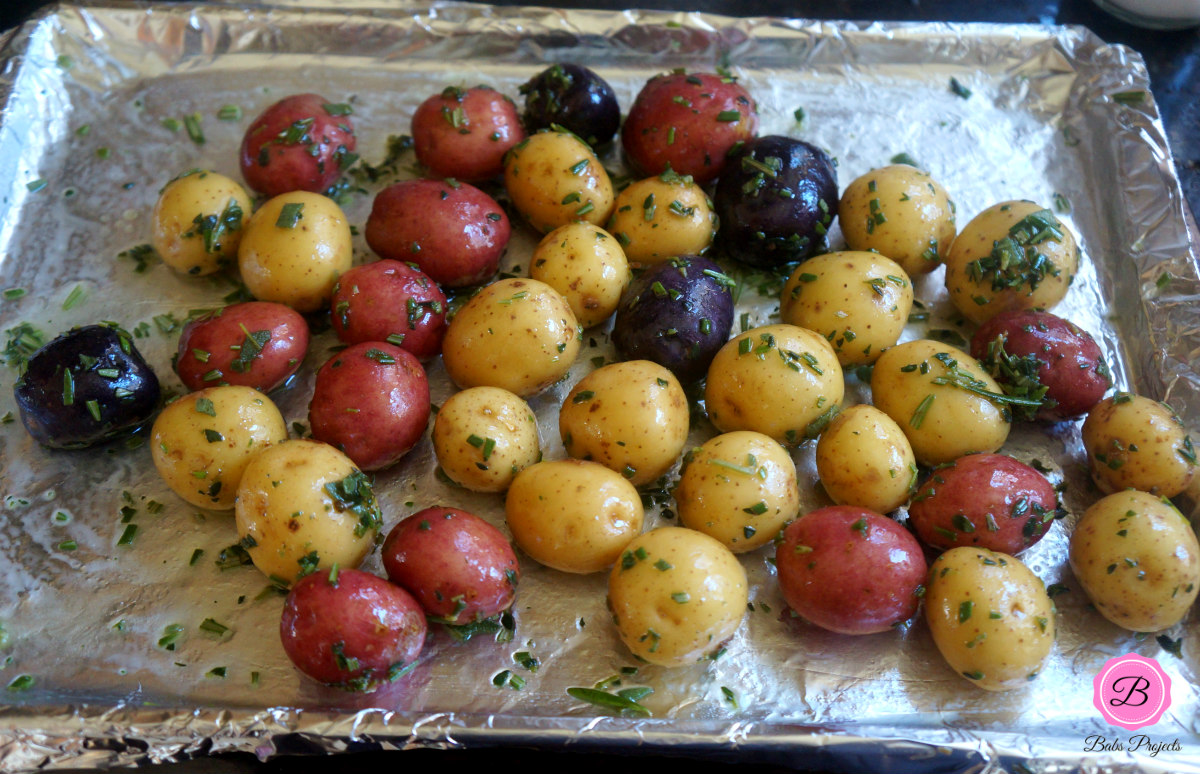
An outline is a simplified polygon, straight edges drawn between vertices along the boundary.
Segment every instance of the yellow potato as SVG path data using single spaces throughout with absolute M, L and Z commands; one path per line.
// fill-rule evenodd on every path
M 216 510 L 232 510 L 243 470 L 253 457 L 273 444 L 286 440 L 288 436 L 286 423 L 274 403 L 262 393 L 250 387 L 225 385 L 187 394 L 165 407 L 156 419 L 151 432 L 151 450 L 154 463 L 160 475 L 176 494 L 193 505 Z
M 800 503 L 795 465 L 786 449 L 768 436 L 750 431 L 737 431 L 716 436 L 688 453 L 679 483 L 674 492 L 681 524 L 711 536 L 736 553 L 748 552 L 772 541 L 788 522 L 796 518 Z
M 602 570 L 615 562 L 627 544 L 642 531 L 644 516 L 640 497 L 633 485 L 617 473 L 597 463 L 573 459 L 540 462 L 519 472 L 508 491 L 505 504 L 506 520 L 516 545 L 541 564 L 566 572 L 585 574 Z
M 845 409 L 832 421 L 821 435 L 816 448 L 816 459 L 818 474 L 824 489 L 835 503 L 863 507 L 885 515 L 907 502 L 915 486 L 918 469 L 912 446 L 900 427 L 892 418 L 873 406 L 862 404 Z
M 216 272 L 236 259 L 245 221 L 249 219 L 252 206 L 251 199 L 242 186 L 229 178 L 211 171 L 197 170 L 174 179 L 164 187 L 153 209 L 153 247 L 167 265 L 178 271 L 194 276 L 202 276 Z
M 945 257 L 956 235 L 955 209 L 945 190 L 925 172 L 905 164 L 898 164 L 870 171 L 850 183 L 842 194 L 838 211 L 839 221 L 849 249 L 857 251 L 873 250 L 895 261 L 912 277 L 924 274 L 936 268 Z
M 1079 253 L 1073 234 L 1051 211 L 1031 201 L 1008 201 L 990 207 L 971 220 L 956 237 L 946 258 L 945 285 L 956 308 L 970 321 L 980 324 L 1003 311 L 1030 309 L 1050 309 L 1064 297 L 1078 268 Z
M 692 663 L 718 650 L 722 643 L 735 633 L 745 614 L 748 598 L 746 574 L 734 555 L 718 541 L 699 532 L 680 527 L 663 527 L 644 534 L 629 544 L 609 575 L 608 604 L 621 639 L 635 656 L 650 663 L 670 667 Z
M 549 130 L 534 134 L 512 148 L 505 157 L 504 170 L 505 187 L 516 209 L 539 231 L 548 232 L 567 223 L 582 221 L 602 226 L 608 219 L 614 206 L 613 186 L 606 170 L 587 144 L 570 132 Z
M 331 446 L 312 440 L 293 440 L 274 445 L 254 458 L 246 467 L 238 488 L 235 515 L 241 545 L 247 550 L 257 568 L 272 578 L 288 584 L 318 569 L 356 568 L 373 547 L 383 519 L 369 480 L 346 455 Z
M 559 415 L 559 429 L 567 453 L 576 458 L 594 460 L 623 475 L 635 486 L 653 482 L 668 471 L 679 457 L 685 445 L 689 428 L 689 410 L 686 396 L 676 377 L 664 367 L 646 360 L 633 360 L 606 365 L 590 373 L 577 383 L 565 399 Z
M 351 267 L 353 256 L 349 223 L 338 205 L 326 196 L 302 191 L 278 195 L 264 203 L 247 224 L 238 252 L 239 269 L 247 288 L 257 299 L 282 303 L 302 312 L 312 312 L 327 306 L 338 276 Z
M 669 170 L 662 175 L 633 182 L 618 195 L 607 228 L 621 243 L 629 261 L 648 264 L 658 263 L 677 256 L 703 254 L 711 244 L 716 232 L 716 217 L 711 204 L 703 189 L 688 176 L 681 176 Z
M 572 223 L 557 228 L 542 239 L 532 255 L 529 276 L 548 285 L 563 294 L 581 326 L 588 328 L 605 321 L 613 314 L 632 277 L 628 261 L 617 239 L 604 230 L 589 223 Z
M 507 489 L 518 472 L 538 461 L 541 455 L 536 418 L 525 401 L 508 391 L 497 387 L 474 387 L 455 394 L 445 401 L 435 417 L 432 440 L 439 465 L 450 479 L 470 490 L 482 492 L 501 492 Z
M 1054 607 L 1041 580 L 1017 559 L 1006 554 L 973 547 L 958 547 L 941 554 L 931 566 L 925 601 L 926 619 L 937 647 L 951 668 L 979 687 L 994 691 L 1018 689 L 1036 676 L 1053 647 L 1055 636 Z
M 833 252 L 811 258 L 796 269 L 786 283 L 781 296 L 781 321 L 820 333 L 831 343 L 842 366 L 874 363 L 886 349 L 896 344 L 907 322 L 913 303 L 913 290 L 908 274 L 894 260 L 868 252 Z
M 566 300 L 549 285 L 532 279 L 511 278 L 497 281 L 481 290 L 460 309 L 449 325 L 443 341 L 443 360 L 449 376 L 459 387 L 488 386 L 501 387 L 521 397 L 531 396 L 563 378 L 569 370 L 581 346 L 581 330 Z
M 1102 492 L 1110 493 L 1131 488 L 1170 498 L 1186 490 L 1196 472 L 1197 461 L 1195 449 L 1181 421 L 1168 406 L 1151 399 L 1128 393 L 1118 393 L 1098 403 L 1089 413 L 1082 427 L 1082 439 L 1088 456 L 1089 468 L 1093 479 Z

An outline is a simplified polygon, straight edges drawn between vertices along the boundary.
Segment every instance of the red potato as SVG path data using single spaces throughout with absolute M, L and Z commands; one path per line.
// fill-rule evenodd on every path
M 306 355 L 310 340 L 310 331 L 302 316 L 288 306 L 272 302 L 253 301 L 235 304 L 198 318 L 186 324 L 181 334 L 174 366 L 185 386 L 193 391 L 224 384 L 247 386 L 266 392 L 281 386 L 297 371 Z
M 342 274 L 334 288 L 331 303 L 332 326 L 341 342 L 352 344 L 371 341 L 386 341 L 407 350 L 423 362 L 439 354 L 446 327 L 447 298 L 435 282 L 421 271 L 403 262 L 385 259 L 372 263 L 358 266 Z
M 732 78 L 715 74 L 674 72 L 650 78 L 638 95 L 622 127 L 622 142 L 627 158 L 641 177 L 657 176 L 670 168 L 681 175 L 691 175 L 697 183 L 707 183 L 720 175 L 728 152 L 738 143 L 747 141 L 756 136 L 758 125 L 757 107 L 748 93 Z
M 414 114 L 411 126 L 413 145 L 418 161 L 429 169 L 432 177 L 448 177 L 471 182 L 483 181 L 498 176 L 503 168 L 503 157 L 508 150 L 524 139 L 525 134 L 516 106 L 510 98 L 486 86 L 464 89 L 452 86 L 425 100 Z
M 420 440 L 426 426 L 430 411 L 430 393 L 426 373 L 416 357 L 405 350 L 384 342 L 362 342 L 336 354 L 318 370 L 309 411 L 309 417 L 313 438 L 335 446 L 346 454 L 357 466 L 366 471 L 379 470 L 396 462 Z
M 428 276 L 444 287 L 461 287 L 481 283 L 496 273 L 511 234 L 511 224 L 502 207 L 490 196 L 473 186 L 455 181 L 411 180 L 391 185 L 376 196 L 365 229 L 365 238 L 370 248 L 385 259 L 414 263 Z
M 1015 418 L 1053 422 L 1076 418 L 1089 412 L 1103 397 L 1112 384 L 1110 371 L 1097 344 L 1091 335 L 1074 324 L 1049 312 L 1030 310 L 1013 310 L 996 315 L 981 325 L 972 338 L 971 351 L 1008 394 L 1044 400 L 1040 407 L 1013 406 Z
M 994 454 L 972 454 L 960 458 L 947 466 L 936 469 L 920 486 L 909 507 L 909 520 L 921 541 L 936 549 L 943 550 L 959 546 L 976 546 L 1014 555 L 1038 542 L 1047 532 L 1054 520 L 1058 503 L 1053 485 L 1037 470 L 1006 455 Z
M 290 96 L 270 106 L 248 127 L 241 146 L 240 157 L 241 171 L 248 185 L 256 191 L 269 197 L 297 190 L 320 193 L 329 188 L 355 159 L 356 136 L 350 119 L 351 107 L 345 103 L 332 103 L 318 95 L 310 93 Z
M 509 608 L 513 602 L 519 577 L 519 566 L 513 549 L 500 530 L 469 512 L 447 507 L 431 507 L 415 513 L 392 528 L 384 542 L 381 558 L 389 579 L 409 591 L 420 603 L 426 614 L 451 624 L 463 624 L 492 617 Z
M 280 624 L 280 637 L 285 651 L 297 669 L 319 682 L 357 691 L 371 692 L 382 683 L 397 679 L 409 670 L 420 655 L 427 632 L 425 616 L 416 600 L 405 590 L 372 574 L 352 569 L 335 570 L 321 570 L 299 580 L 292 588 L 285 602 Z
M 776 551 L 776 561 L 781 589 L 788 604 L 797 613 L 822 628 L 845 634 L 865 634 L 885 631 L 909 619 L 916 613 L 927 570 L 922 549 L 913 536 L 895 521 L 872 511 L 851 506 L 831 506 L 808 513 L 788 526 Z

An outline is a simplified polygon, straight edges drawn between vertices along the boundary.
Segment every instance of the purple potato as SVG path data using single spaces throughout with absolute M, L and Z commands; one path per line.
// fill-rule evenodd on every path
M 696 256 L 680 256 L 652 266 L 633 282 L 622 298 L 617 310 L 612 337 L 619 353 L 627 359 L 643 359 L 658 363 L 674 373 L 681 383 L 694 382 L 703 376 L 716 353 L 728 339 L 734 315 L 734 304 L 731 289 L 734 283 L 713 260 Z
M 749 142 L 731 155 L 718 182 L 713 202 L 721 224 L 716 239 L 717 247 L 733 259 L 756 266 L 773 267 L 808 258 L 825 242 L 825 235 L 836 214 L 839 200 L 836 172 L 832 159 L 823 151 L 803 141 L 781 136 L 765 136 Z
M 554 64 L 520 87 L 520 92 L 525 98 L 524 123 L 529 134 L 558 125 L 584 139 L 591 147 L 601 146 L 611 142 L 620 125 L 620 109 L 614 90 L 606 81 L 588 68 L 574 64 Z

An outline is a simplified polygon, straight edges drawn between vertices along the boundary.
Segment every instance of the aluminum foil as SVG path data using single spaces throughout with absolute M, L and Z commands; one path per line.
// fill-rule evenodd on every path
M 1005 451 L 1049 464 L 1071 515 L 1022 558 L 1048 583 L 1061 583 L 1058 645 L 1039 678 L 1022 691 L 997 696 L 976 689 L 945 666 L 920 621 L 890 633 L 856 638 L 829 634 L 788 615 L 765 549 L 740 557 L 751 579 L 751 611 L 719 660 L 668 670 L 636 663 L 619 642 L 604 610 L 604 576 L 572 576 L 539 567 L 525 557 L 512 639 L 477 636 L 464 643 L 436 630 L 414 672 L 371 695 L 350 694 L 316 686 L 291 668 L 275 634 L 282 601 L 253 567 L 221 571 L 212 560 L 237 538 L 231 516 L 187 508 L 156 478 L 147 449 L 118 444 L 86 452 L 43 451 L 15 424 L 0 425 L 0 613 L 5 707 L 0 708 L 0 768 L 9 771 L 157 762 L 227 751 L 274 755 L 386 748 L 528 745 L 658 752 L 860 771 L 1200 771 L 1197 719 L 1200 628 L 1195 614 L 1166 634 L 1182 641 L 1182 658 L 1107 623 L 1091 609 L 1065 563 L 1068 526 L 1097 495 L 1087 484 L 1077 426 L 1016 430 Z M 179 321 L 190 309 L 219 306 L 229 283 L 184 278 L 155 263 L 141 274 L 122 252 L 149 239 L 149 214 L 160 186 L 180 171 L 200 166 L 237 176 L 236 149 L 248 120 L 277 98 L 303 90 L 353 102 L 363 158 L 376 163 L 422 99 L 449 84 L 488 83 L 515 97 L 518 85 L 552 61 L 579 61 L 610 80 L 626 110 L 648 76 L 672 68 L 731 68 L 758 101 L 764 133 L 791 134 L 822 145 L 838 159 L 842 184 L 904 151 L 948 187 L 961 222 L 1003 198 L 1064 199 L 1085 256 L 1079 276 L 1058 311 L 1097 335 L 1122 386 L 1169 400 L 1195 429 L 1200 426 L 1197 252 L 1163 130 L 1139 55 L 1074 27 L 829 23 L 650 12 L 587 12 L 471 5 L 317 1 L 245 5 L 62 5 L 0 39 L 0 289 L 26 288 L 24 297 L 0 302 L 0 332 L 28 321 L 49 335 L 77 324 L 110 319 L 143 333 L 136 342 L 169 387 L 179 387 L 169 365 Z M 1107 658 L 1130 651 L 1157 658 L 1172 678 L 1172 706 L 1139 750 L 1092 707 L 1092 677 Z M 437 479 L 427 438 L 399 466 L 376 476 L 388 527 L 428 504 L 456 504 L 504 526 L 501 498 L 452 489 Z M 604 328 L 587 332 L 585 350 L 566 382 L 534 399 L 547 457 L 563 456 L 554 421 L 559 401 L 609 345 Z M 650 686 L 648 720 L 611 716 L 566 694 L 616 675 L 624 686 Z M 300 379 L 275 396 L 288 419 L 304 423 L 312 373 L 335 342 L 318 336 Z M 960 333 L 937 272 L 917 284 L 932 319 L 905 332 L 912 339 L 929 327 Z M 769 279 L 742 271 L 739 307 L 759 324 L 778 314 Z M 795 450 L 807 509 L 824 504 L 809 445 Z M 522 274 L 537 237 L 520 227 L 501 268 Z M 203 144 L 163 122 L 199 115 Z M 351 195 L 346 212 L 361 227 L 373 192 Z M 436 403 L 453 389 L 436 361 L 429 369 Z M 505 669 L 525 678 L 521 691 L 492 681 Z M 172 623 L 184 627 L 173 651 L 159 644 Z M 1122 742 L 1125 752 L 1098 751 L 1093 735 Z M 132 545 L 117 545 L 126 520 L 140 527 Z M 513 662 L 518 650 L 541 661 L 536 673 Z M 6 370 L 0 415 L 15 410 Z M 240 121 L 216 118 L 226 103 L 244 109 Z M 220 636 L 198 627 L 208 617 L 230 629 Z M 866 400 L 867 388 L 850 376 L 852 400 Z M 972 92 L 962 99 L 947 87 L 952 76 Z M 616 148 L 604 158 L 614 172 L 623 168 Z M 700 420 L 693 442 L 713 432 Z M 370 258 L 359 236 L 358 261 Z

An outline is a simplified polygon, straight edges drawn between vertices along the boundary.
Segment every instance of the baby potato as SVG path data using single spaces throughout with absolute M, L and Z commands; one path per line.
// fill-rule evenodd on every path
M 945 189 L 926 172 L 906 164 L 898 164 L 872 170 L 850 183 L 843 192 L 838 208 L 839 220 L 847 245 L 854 251 L 875 251 L 895 261 L 911 276 L 925 274 L 936 268 L 945 257 L 956 235 L 955 208 Z
M 320 569 L 357 567 L 371 550 L 383 519 L 369 478 L 359 470 L 347 456 L 330 445 L 310 440 L 289 440 L 273 446 L 255 457 L 247 466 L 238 487 L 235 514 L 240 543 L 263 574 L 289 584 Z
M 229 178 L 211 171 L 197 170 L 172 180 L 163 189 L 153 209 L 152 245 L 165 263 L 176 270 L 192 276 L 202 276 L 216 272 L 236 258 L 242 234 L 244 220 L 252 210 L 251 200 L 241 185 Z
M 632 277 L 627 258 L 617 239 L 606 231 L 592 224 L 579 222 L 561 226 L 545 236 L 534 251 L 530 265 L 530 277 L 548 284 L 564 296 L 581 326 L 588 328 L 605 321 L 612 315 Z
M 957 547 L 943 553 L 931 565 L 925 599 L 926 619 L 937 647 L 951 668 L 981 688 L 993 691 L 1015 690 L 1037 675 L 1053 646 L 1055 635 L 1054 607 L 1041 580 L 1015 557 L 982 548 Z
M 252 458 L 266 448 L 287 439 L 287 426 L 279 410 L 269 398 L 251 387 L 228 385 L 210 388 L 185 395 L 164 408 L 156 419 L 152 428 L 151 452 L 156 469 L 171 489 L 190 504 L 214 510 L 232 510 L 243 471 Z
M 800 503 L 795 465 L 786 449 L 769 437 L 752 431 L 737 431 L 716 436 L 688 453 L 678 486 L 673 492 L 681 524 L 711 536 L 736 553 L 751 551 L 771 541 L 798 512 Z
M 1188 613 L 1200 589 L 1200 546 L 1189 522 L 1169 501 L 1141 491 L 1125 490 L 1107 496 L 1088 508 L 1078 522 L 1071 536 L 1069 554 L 1070 565 L 1088 597 L 1103 616 L 1116 625 L 1135 632 L 1155 632 L 1174 626 Z
M 908 500 L 916 481 L 917 465 L 911 444 L 898 424 L 883 412 L 871 405 L 861 404 L 846 409 L 833 419 L 821 434 L 816 450 L 816 461 L 819 478 L 826 492 L 835 503 L 858 506 L 883 514 L 893 511 Z
M 607 228 L 621 243 L 629 260 L 640 263 L 657 263 L 679 255 L 698 255 L 706 251 L 711 244 L 716 231 L 716 217 L 706 193 L 688 176 L 682 176 L 669 169 L 663 174 L 632 183 L 618 195 Z
M 585 142 L 569 132 L 551 130 L 534 134 L 515 146 L 505 157 L 504 170 L 505 187 L 516 209 L 538 230 L 544 233 L 571 222 L 580 221 L 601 225 L 608 220 L 614 205 L 613 186 L 605 168 Z
M 564 297 L 547 284 L 531 279 L 510 278 L 498 281 L 486 287 L 470 299 L 457 313 L 448 327 L 443 342 L 443 360 L 448 374 L 459 387 L 497 386 L 523 397 L 534 395 L 567 375 L 580 349 L 582 333 L 574 315 Z
M 784 322 L 821 333 L 832 345 L 842 366 L 874 363 L 886 349 L 896 344 L 907 322 L 913 303 L 913 290 L 908 274 L 893 260 L 873 253 L 848 251 L 828 253 L 812 258 L 800 265 L 785 284 L 781 299 L 781 317 Z
M 652 482 L 667 472 L 678 458 L 686 443 L 689 427 L 689 410 L 686 396 L 679 382 L 669 370 L 651 361 L 635 360 L 606 365 L 590 373 L 577 383 L 565 399 L 559 415 L 559 429 L 567 453 L 573 457 L 596 461 L 621 474 L 636 487 Z
M 794 445 L 817 435 L 840 408 L 845 389 L 842 369 L 829 342 L 815 332 L 792 325 L 778 324 L 751 329 L 736 336 L 719 349 L 708 370 L 705 391 L 705 400 L 709 418 L 720 431 L 751 430 L 765 434 L 779 442 Z
M 619 474 L 598 463 L 572 459 L 536 463 L 518 473 L 508 491 L 505 503 L 506 521 L 517 546 L 539 563 L 564 572 L 583 574 L 599 571 L 614 563 L 625 548 L 642 530 L 645 514 L 636 488 Z
M 1082 438 L 1087 455 L 1092 479 L 1103 492 L 1110 493 L 1130 488 L 1165 497 L 1172 497 L 1187 489 L 1196 471 L 1197 457 L 1192 442 L 1181 421 L 1168 406 L 1146 397 L 1121 392 L 1101 401 L 1093 407 L 1083 425 Z
M 501 492 L 506 490 L 520 471 L 537 462 L 541 456 L 536 418 L 526 402 L 509 391 L 495 387 L 480 386 L 458 392 L 445 401 L 435 417 L 432 439 L 439 466 L 450 479 L 470 490 L 484 492 Z
M 885 352 L 875 364 L 871 381 L 874 405 L 894 420 L 909 439 L 917 460 L 926 466 L 946 463 L 972 452 L 994 452 L 1004 444 L 1010 429 L 1010 415 L 1004 403 L 991 396 L 1003 397 L 999 387 L 974 358 L 954 347 L 931 340 L 915 340 L 898 345 Z
M 748 601 L 747 578 L 744 570 L 733 554 L 717 540 L 699 532 L 681 527 L 663 527 L 644 534 L 630 543 L 610 573 L 608 585 L 608 606 L 621 639 L 635 656 L 653 664 L 670 667 L 693 663 L 717 650 L 724 641 L 733 635 L 742 621 Z
M 326 196 L 295 190 L 270 199 L 255 213 L 247 226 L 238 250 L 238 262 L 242 278 L 250 292 L 259 300 L 283 303 L 301 312 L 313 312 L 327 305 L 338 277 L 352 266 L 352 250 L 350 226 L 340 207 Z
M 1050 309 L 1064 297 L 1078 268 L 1079 252 L 1073 234 L 1057 219 L 1052 211 L 1030 201 L 1009 201 L 994 205 L 973 218 L 956 237 L 946 258 L 945 285 L 956 308 L 970 321 L 980 324 L 1001 312 L 1017 309 Z

